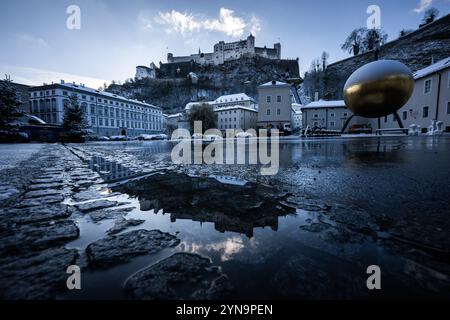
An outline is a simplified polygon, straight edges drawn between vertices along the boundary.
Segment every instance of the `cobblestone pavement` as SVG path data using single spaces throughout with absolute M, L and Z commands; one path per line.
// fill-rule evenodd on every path
M 353 145 L 347 144 L 345 158 L 333 157 L 321 158 L 315 144 L 303 146 L 303 160 L 285 165 L 277 177 L 261 177 L 254 174 L 259 169 L 246 166 L 176 166 L 169 161 L 167 145 L 155 143 L 145 147 L 135 144 L 64 145 L 56 144 L 39 145 L 11 167 L 0 171 L 0 299 L 44 299 L 67 298 L 67 267 L 74 264 L 81 266 L 87 288 L 77 297 L 85 299 L 110 297 L 109 291 L 121 291 L 115 298 L 151 299 L 155 298 L 186 299 L 227 297 L 232 291 L 237 298 L 254 297 L 340 298 L 369 297 L 365 285 L 365 265 L 375 262 L 389 266 L 383 269 L 388 278 L 383 284 L 392 286 L 386 297 L 395 297 L 397 292 L 424 295 L 449 292 L 450 270 L 448 247 L 448 222 L 443 220 L 449 204 L 441 185 L 442 177 L 429 177 L 434 173 L 425 171 L 413 175 L 416 164 L 426 158 L 443 168 L 447 146 L 418 153 L 416 146 L 401 142 L 400 147 L 396 144 L 386 152 L 369 153 L 375 162 Z M 216 175 L 232 176 L 247 180 L 247 191 L 235 190 L 207 178 Z M 388 177 L 397 175 L 399 185 L 412 191 L 394 193 L 401 187 L 384 182 Z M 270 226 L 275 232 L 263 230 L 254 234 L 255 226 Z M 121 188 L 112 186 L 116 181 L 134 180 Z M 339 154 L 341 145 L 330 145 L 326 150 Z M 378 186 L 368 194 L 364 184 Z M 393 196 L 378 205 L 386 192 Z M 110 277 L 119 287 L 107 287 Z M 170 217 L 161 222 L 164 211 L 170 212 Z M 203 221 L 216 222 L 209 227 L 202 226 Z M 422 198 L 418 205 L 408 199 Z M 234 284 L 242 285 L 236 296 Z M 430 188 L 422 191 L 422 180 Z M 404 159 L 404 152 L 408 153 L 409 162 Z M 364 153 L 369 148 L 364 141 Z M 178 219 L 185 220 L 181 223 L 173 223 Z M 190 189 L 194 184 L 201 189 Z M 192 176 L 200 177 L 195 183 Z M 101 292 L 95 288 L 105 286 Z M 331 184 L 334 178 L 339 185 Z
M 113 265 L 127 261 L 136 256 L 156 253 L 165 248 L 177 246 L 179 241 L 176 236 L 156 230 L 137 230 L 126 232 L 127 227 L 137 226 L 144 221 L 123 218 L 133 207 L 127 202 L 120 202 L 109 199 L 113 194 L 106 192 L 106 186 L 100 175 L 89 168 L 88 160 L 92 157 L 74 148 L 57 144 L 41 145 L 14 167 L 0 171 L 0 193 L 3 198 L 0 215 L 0 297 L 4 299 L 53 299 L 60 293 L 66 291 L 67 269 L 70 265 L 78 265 L 84 268 L 107 268 Z M 104 238 L 90 244 L 86 249 L 68 249 L 65 245 L 81 236 L 77 221 L 89 215 L 93 222 L 108 218 L 117 220 Z M 189 266 L 191 259 L 187 257 L 183 260 Z M 147 173 L 151 170 L 144 167 L 141 171 Z

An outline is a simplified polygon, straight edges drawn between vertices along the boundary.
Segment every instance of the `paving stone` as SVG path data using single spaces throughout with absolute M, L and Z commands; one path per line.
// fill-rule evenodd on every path
M 147 254 L 153 254 L 158 252 L 165 248 L 173 247 L 179 244 L 179 240 L 176 236 L 156 230 L 141 230 L 132 231 L 118 235 L 110 235 L 89 245 L 86 249 L 86 253 L 91 267 L 108 267 L 131 260 L 134 257 Z

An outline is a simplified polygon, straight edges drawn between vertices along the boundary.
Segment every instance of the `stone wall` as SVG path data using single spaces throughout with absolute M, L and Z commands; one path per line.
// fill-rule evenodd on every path
M 394 41 L 388 43 L 381 47 L 380 54 L 380 59 L 391 59 L 400 61 L 410 67 L 413 72 L 428 66 L 432 63 L 432 59 L 436 62 L 450 56 L 450 14 L 436 21 Z M 349 76 L 358 68 L 370 62 L 374 61 L 374 52 L 369 52 L 334 63 L 328 66 L 326 71 L 324 88 L 318 88 L 314 91 L 319 91 L 322 98 L 329 91 L 331 99 L 342 99 L 344 85 Z

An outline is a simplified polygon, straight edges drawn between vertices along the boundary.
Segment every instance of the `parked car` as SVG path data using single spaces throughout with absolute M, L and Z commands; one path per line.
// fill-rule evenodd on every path
M 354 124 L 349 128 L 348 133 L 353 134 L 371 134 L 372 132 L 372 128 L 366 125 Z
M 203 141 L 214 141 L 219 139 L 223 139 L 222 136 L 212 134 L 210 135 L 204 135 L 203 137 Z
M 117 135 L 119 136 L 111 136 L 109 139 L 112 141 L 126 141 L 130 139 L 126 136 L 122 135 Z
M 248 132 L 240 132 L 236 134 L 236 137 L 239 138 L 250 138 L 255 136 Z
M 110 141 L 110 138 L 106 136 L 101 136 L 96 139 L 99 141 Z

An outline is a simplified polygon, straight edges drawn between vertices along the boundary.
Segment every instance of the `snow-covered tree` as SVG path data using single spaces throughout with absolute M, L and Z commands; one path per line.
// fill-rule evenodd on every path
M 362 43 L 365 33 L 365 29 L 363 28 L 358 28 L 354 30 L 353 30 L 342 45 L 341 46 L 342 50 L 349 52 L 356 56 L 360 53 L 360 51 Z
M 439 10 L 433 6 L 425 11 L 423 19 L 423 23 L 427 24 L 433 22 L 439 15 Z
M 385 43 L 386 43 L 388 35 L 381 30 L 377 29 L 358 28 L 358 29 L 353 30 L 344 43 L 341 47 L 344 51 L 347 51 L 356 55 L 374 50 L 378 48 Z
M 362 43 L 364 52 L 366 52 L 374 50 L 378 48 L 382 45 L 386 43 L 387 39 L 388 36 L 382 30 L 378 29 L 367 29 Z
M 19 117 L 24 114 L 19 109 L 21 103 L 17 98 L 17 91 L 13 86 L 10 79 L 6 78 L 5 80 L 0 81 L 0 130 L 7 130 L 11 129 L 10 124 Z
M 82 107 L 80 106 L 77 95 L 74 94 L 69 97 L 66 107 L 62 126 L 69 131 L 70 137 L 81 137 L 84 133 L 87 127 L 87 123 L 85 117 L 85 113 Z

